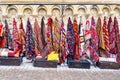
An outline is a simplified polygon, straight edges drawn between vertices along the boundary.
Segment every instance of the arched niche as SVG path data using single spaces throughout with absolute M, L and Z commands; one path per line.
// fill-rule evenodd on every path
M 73 10 L 70 8 L 66 8 L 65 11 L 65 16 L 67 20 L 70 16 L 71 19 L 73 19 Z
M 43 17 L 44 15 L 44 18 L 47 14 L 47 13 L 46 9 L 42 8 L 41 7 L 38 11 L 38 15 Z
M 97 8 L 91 8 L 90 12 L 91 10 L 91 16 L 97 17 L 98 13 L 98 12 Z
M 23 12 L 24 16 L 28 16 L 32 15 L 32 9 L 30 8 L 25 8 Z
M 17 10 L 14 8 L 9 8 L 8 11 L 8 17 L 13 18 L 15 18 L 17 15 Z
M 29 17 L 30 20 L 33 20 L 32 13 L 33 13 L 31 8 L 28 7 L 23 10 L 24 20 L 27 21 Z
M 107 16 L 107 18 L 110 14 L 110 9 L 108 7 L 104 7 L 102 10 L 103 12 L 103 16 Z
M 46 6 L 42 5 L 40 5 L 39 7 L 38 5 L 37 12 L 38 14 L 36 18 L 38 22 L 41 22 L 42 17 L 44 17 L 44 18 L 46 22 L 47 17 L 46 19 L 47 15 L 47 10 L 48 10 Z
M 63 18 L 65 26 L 67 26 L 68 18 L 70 17 L 72 21 L 73 19 L 73 8 L 69 7 L 66 7 L 64 11 L 64 17 Z
M 86 8 L 84 7 L 80 7 L 78 10 L 78 21 L 84 22 L 86 20 L 85 15 L 86 17 Z M 84 23 L 83 22 L 83 24 L 84 24 Z
M 84 8 L 79 8 L 78 11 L 78 15 L 81 16 L 85 16 L 86 12 Z
M 60 16 L 60 10 L 57 8 L 53 8 L 52 13 L 52 15 L 55 19 L 55 17 L 59 18 Z
M 74 15 L 73 14 L 73 10 L 71 8 L 67 8 L 65 11 L 65 15 L 70 16 Z
M 114 11 L 115 15 L 114 13 L 114 16 L 119 17 L 120 15 L 120 9 L 119 8 L 115 8 Z
M 24 8 L 23 11 L 23 24 L 26 25 L 27 25 L 27 23 L 28 17 L 32 26 L 33 26 L 34 20 L 33 15 L 32 17 L 33 12 L 32 8 L 28 6 Z
M 13 7 L 12 7 L 8 9 L 8 22 L 10 29 L 11 27 L 10 31 L 12 32 L 13 24 L 13 19 L 14 17 L 17 21 L 17 9 Z

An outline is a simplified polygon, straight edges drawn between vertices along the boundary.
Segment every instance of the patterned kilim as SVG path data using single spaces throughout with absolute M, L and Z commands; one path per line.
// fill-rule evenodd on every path
M 41 38 L 41 31 L 37 21 L 37 19 L 35 19 L 34 26 L 34 37 L 35 45 L 35 49 L 36 55 L 40 54 L 40 52 L 43 48 Z
M 117 61 L 120 62 L 120 36 L 118 23 L 116 16 L 114 19 L 114 25 L 116 37 L 116 46 L 115 44 L 117 56 Z
M 3 36 L 3 26 L 0 20 L 0 37 Z
M 64 63 L 66 58 L 68 54 L 67 52 L 67 48 L 65 47 L 67 47 L 66 36 L 64 25 L 63 19 L 61 22 L 61 28 L 60 29 L 61 33 L 59 34 L 61 34 L 60 37 L 61 35 L 60 40 L 60 63 Z
M 50 18 L 48 19 L 47 28 L 47 43 L 49 47 L 49 54 L 53 49 L 53 22 L 52 18 Z
M 3 30 L 3 26 L 1 22 L 0 23 L 0 48 L 4 47 L 4 43 Z
M 97 62 L 99 57 L 98 56 L 97 52 L 98 50 L 98 36 L 96 30 L 96 26 L 95 21 L 93 16 L 91 20 L 91 25 L 90 29 L 91 33 L 91 41 L 90 46 L 92 47 L 89 47 L 91 55 L 95 62 Z
M 115 30 L 114 25 L 112 21 L 112 18 L 110 17 L 108 22 L 108 26 L 109 38 L 109 43 L 110 53 L 115 54 L 116 54 L 116 49 L 115 44 L 116 38 L 115 37 L 116 33 L 115 35 Z
M 13 33 L 12 31 L 13 39 L 13 47 L 15 52 L 17 50 L 19 45 L 18 46 L 19 40 L 19 35 L 18 31 L 17 24 L 15 19 L 13 19 Z
M 30 21 L 29 22 L 29 18 L 27 22 L 26 33 L 26 55 L 27 59 L 33 59 L 35 55 L 35 51 L 34 50 L 35 44 L 33 36 L 33 33 Z
M 74 47 L 75 45 L 74 58 L 76 60 L 80 60 L 79 47 L 79 28 L 77 22 L 77 20 L 75 18 L 73 24 L 74 28 L 73 26 L 74 32 L 75 40 L 75 44 Z
M 92 41 L 91 39 L 91 45 L 97 53 L 98 49 L 98 36 L 96 30 L 96 26 L 95 22 L 94 17 L 92 17 L 91 22 L 91 27 L 90 28 Z
M 22 19 L 20 17 L 21 22 L 19 26 L 19 39 L 20 43 L 19 41 L 19 46 L 21 50 L 22 53 L 25 46 L 25 31 L 24 31 Z
M 4 46 L 6 48 L 13 49 L 12 42 L 12 40 L 10 30 L 8 26 L 7 20 L 5 20 L 5 24 L 4 33 L 4 41 L 5 39 Z
M 45 34 L 46 30 L 44 20 L 44 16 L 41 21 L 41 37 L 43 49 L 45 47 L 47 43 L 46 44 L 45 38 L 46 40 Z
M 98 52 L 101 57 L 103 55 L 103 51 L 101 50 L 105 49 L 105 47 L 103 35 L 103 31 L 102 27 L 101 18 L 99 17 L 97 21 L 96 30 L 98 37 Z
M 103 29 L 104 41 L 105 47 L 104 51 L 105 49 L 105 53 L 106 57 L 107 57 L 111 56 L 109 54 L 109 49 L 110 51 L 109 46 L 109 39 L 108 30 L 106 17 L 104 17 L 104 21 L 102 29 Z
M 60 49 L 60 27 L 61 27 L 60 23 L 57 18 L 55 18 L 54 27 L 54 40 L 53 38 L 54 42 L 53 45 L 54 43 L 53 47 L 54 45 L 54 50 L 58 52 Z
M 71 59 L 74 59 L 74 55 L 75 47 L 75 41 L 74 32 L 73 25 L 70 18 L 68 19 L 67 30 L 67 38 L 68 48 L 69 54 Z

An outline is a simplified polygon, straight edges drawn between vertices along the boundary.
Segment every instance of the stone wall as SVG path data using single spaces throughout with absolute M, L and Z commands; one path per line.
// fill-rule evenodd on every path
M 107 3 L 105 2 L 110 3 L 111 2 L 112 3 L 116 3 L 120 2 L 120 0 L 0 0 L 2 2 L 68 2 L 66 3 L 71 2 L 75 3 L 78 2 L 87 2 L 85 3 L 89 2 L 92 3 L 90 2 L 96 3 L 94 2 L 101 3 Z
M 102 17 L 107 16 L 107 20 L 109 17 L 110 16 L 112 16 L 112 19 L 115 15 L 117 17 L 120 22 L 120 6 L 116 5 L 0 5 L 0 17 L 1 21 L 4 21 L 6 18 L 8 21 L 10 26 L 12 27 L 12 24 L 13 18 L 16 18 L 18 26 L 19 25 L 20 19 L 19 19 L 20 17 L 23 18 L 24 26 L 26 26 L 27 19 L 30 18 L 31 23 L 33 26 L 34 22 L 34 20 L 36 17 L 39 22 L 39 24 L 41 19 L 44 15 L 45 19 L 45 23 L 47 23 L 47 19 L 48 17 L 52 17 L 54 19 L 56 16 L 60 21 L 63 17 L 63 19 L 65 23 L 66 26 L 68 18 L 69 17 L 71 17 L 72 21 L 74 19 L 72 18 L 77 18 L 78 24 L 80 20 L 80 16 L 82 16 L 83 27 L 84 25 L 85 27 L 85 20 L 87 19 L 91 19 L 92 16 L 94 16 L 96 20 L 99 17 L 104 18 Z

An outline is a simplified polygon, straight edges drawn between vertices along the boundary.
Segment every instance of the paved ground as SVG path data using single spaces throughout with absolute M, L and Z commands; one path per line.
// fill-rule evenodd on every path
M 102 69 L 91 67 L 91 69 L 70 69 L 65 65 L 61 67 L 62 66 L 58 66 L 58 68 L 42 68 L 34 67 L 33 68 L 32 63 L 22 63 L 21 66 L 0 66 L 0 80 L 120 80 L 120 69 L 118 70 L 106 69 Z

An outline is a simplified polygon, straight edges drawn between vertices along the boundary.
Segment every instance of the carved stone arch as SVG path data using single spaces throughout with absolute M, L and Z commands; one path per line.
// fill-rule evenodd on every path
M 86 18 L 87 10 L 86 6 L 78 6 L 78 22 L 83 22 L 83 26 L 85 26 L 84 21 L 86 21 Z
M 120 15 L 120 8 L 119 7 L 115 7 L 114 10 L 114 16 L 119 17 Z
M 52 16 L 55 17 L 59 18 L 60 16 L 60 9 L 58 8 L 53 8 L 52 11 Z
M 47 16 L 47 8 L 44 6 L 39 6 L 37 10 L 38 14 L 38 16 L 45 16 L 43 17 Z
M 33 18 L 32 14 L 33 16 L 33 8 L 31 6 L 27 5 L 25 5 L 25 7 L 24 5 L 22 9 L 23 15 L 23 22 L 25 22 L 24 25 L 27 25 L 27 23 L 26 23 L 29 17 L 30 22 L 31 20 L 31 25 L 33 25 L 34 16 Z
M 97 17 L 97 16 L 99 12 L 97 11 L 100 11 L 99 7 L 96 6 L 92 6 L 90 10 L 91 15 Z
M 48 10 L 46 6 L 42 5 L 41 5 L 39 6 L 38 6 L 37 10 L 37 14 L 38 14 L 36 18 L 38 21 L 38 23 L 39 21 L 40 23 L 43 16 L 46 22 L 47 17 L 46 19 L 48 11 Z
M 58 5 L 54 5 L 52 8 L 52 16 L 55 17 L 59 18 L 61 15 L 61 7 Z
M 60 10 L 61 10 L 61 7 L 58 5 L 53 5 L 52 7 L 52 11 L 55 7 L 56 8 Z
M 78 21 L 83 20 L 81 21 L 85 20 L 86 12 L 86 8 L 84 7 L 79 7 L 78 12 Z M 81 19 L 80 20 L 80 18 L 81 18 Z
M 87 10 L 86 6 L 78 6 L 78 12 L 80 9 L 84 10 L 84 11 L 86 14 Z
M 70 17 L 72 21 L 73 19 L 73 13 L 74 9 L 73 6 L 69 5 L 70 6 L 65 6 L 64 11 L 64 17 L 63 18 L 66 23 L 64 24 L 67 25 L 68 18 Z
M 110 6 L 103 6 L 102 11 L 104 16 L 109 16 L 110 14 L 111 9 Z
M 73 9 L 70 8 L 66 8 L 65 11 L 66 20 L 70 17 L 72 20 L 73 18 Z
M 73 14 L 74 9 L 72 5 L 69 5 L 65 6 L 65 7 L 64 11 L 65 9 L 64 13 L 65 12 L 67 11 L 66 10 L 70 9 L 72 12 Z
M 44 15 L 44 18 L 47 14 L 47 10 L 44 8 L 39 8 L 38 11 L 38 16 L 42 16 L 43 17 Z
M 104 8 L 108 8 L 111 12 L 112 9 L 110 5 L 103 5 L 102 9 Z
M 25 16 L 29 16 L 33 14 L 33 8 L 30 6 L 24 6 L 22 9 L 23 15 Z
M 65 9 L 70 8 L 74 11 L 74 7 L 71 5 L 67 5 L 66 4 Z
M 16 6 L 8 6 L 7 11 L 8 17 L 11 18 L 15 18 L 16 17 L 18 13 L 17 14 L 18 10 Z
M 32 15 L 32 10 L 29 8 L 25 8 L 23 14 L 24 12 L 24 16 L 28 16 Z
M 78 15 L 81 16 L 85 16 L 87 9 L 85 6 L 79 6 L 78 11 Z
M 70 16 L 70 15 L 73 16 L 73 8 L 71 7 L 66 7 L 65 10 L 65 15 Z

